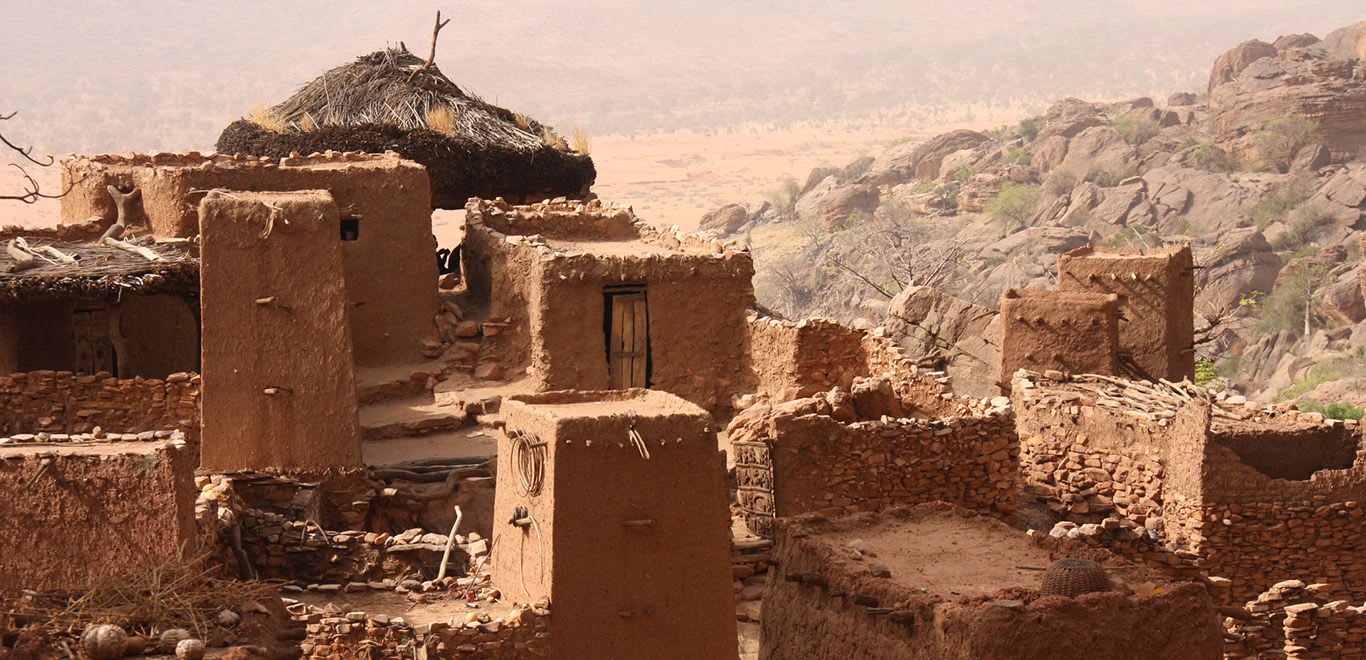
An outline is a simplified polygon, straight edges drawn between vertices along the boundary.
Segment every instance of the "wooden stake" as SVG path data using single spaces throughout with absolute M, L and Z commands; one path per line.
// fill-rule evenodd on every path
M 431 68 L 434 64 L 435 53 L 439 32 L 444 26 L 450 22 L 450 18 L 443 22 L 441 19 L 441 13 L 439 9 L 436 13 L 436 18 L 429 55 L 425 63 L 419 68 L 414 70 L 405 81 L 405 83 L 411 83 L 419 73 L 423 72 Z

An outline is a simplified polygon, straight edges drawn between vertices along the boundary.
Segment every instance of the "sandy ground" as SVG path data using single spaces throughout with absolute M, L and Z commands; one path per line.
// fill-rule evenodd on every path
M 605 135 L 593 138 L 592 153 L 599 175 L 594 190 L 602 198 L 631 205 L 644 220 L 659 225 L 677 224 L 684 229 L 695 229 L 703 213 L 725 202 L 760 202 L 788 176 L 802 181 L 811 168 L 823 165 L 842 166 L 863 155 L 878 155 L 889 142 L 914 134 L 922 138 L 941 131 L 943 126 L 914 131 L 898 128 L 852 128 L 830 124 L 777 130 L 753 128 L 706 134 L 687 132 L 632 136 Z M 42 200 L 32 205 L 0 201 L 0 225 L 49 226 L 58 223 L 59 209 L 56 200 Z M 45 192 L 60 190 L 60 169 L 29 167 Z M 0 174 L 0 191 L 17 192 L 23 182 L 10 167 Z
M 642 136 L 605 136 L 594 139 L 592 153 L 599 175 L 593 190 L 602 198 L 632 205 L 637 214 L 650 223 L 664 226 L 675 224 L 685 229 L 695 229 L 703 213 L 727 202 L 758 203 L 780 187 L 784 178 L 791 177 L 801 182 L 812 168 L 823 165 L 842 166 L 862 156 L 880 154 L 889 142 L 909 135 L 907 130 L 895 128 L 851 128 L 831 126 L 776 130 L 751 129 L 705 134 L 687 132 Z
M 870 530 L 853 530 L 835 535 L 836 543 L 873 551 L 876 555 L 863 561 L 879 563 L 889 568 L 893 579 L 904 585 L 943 595 L 990 596 L 1005 588 L 1025 586 L 1036 587 L 1051 560 L 1045 550 L 1030 545 L 1022 534 L 1015 530 L 983 525 L 979 522 L 957 516 L 933 516 L 925 519 L 886 525 Z

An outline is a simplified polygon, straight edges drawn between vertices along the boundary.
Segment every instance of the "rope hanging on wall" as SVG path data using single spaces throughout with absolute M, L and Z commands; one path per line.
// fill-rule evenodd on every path
M 636 414 L 633 410 L 628 412 L 629 419 L 628 439 L 639 452 L 643 458 L 648 460 L 650 457 L 650 453 L 642 436 L 635 428 Z
M 514 429 L 511 433 L 512 439 L 512 447 L 511 458 L 513 467 L 516 471 L 519 493 L 524 496 L 534 496 L 540 494 L 545 474 L 545 443 L 534 436 Z

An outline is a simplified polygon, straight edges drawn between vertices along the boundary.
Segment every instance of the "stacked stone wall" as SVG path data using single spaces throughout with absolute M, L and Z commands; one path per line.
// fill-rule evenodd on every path
M 1159 539 L 1176 560 L 1191 561 L 1208 575 L 1229 579 L 1228 602 L 1250 599 L 1287 574 L 1337 586 L 1336 597 L 1366 600 L 1366 542 L 1359 531 L 1366 514 L 1360 504 L 1366 497 L 1366 453 L 1357 423 L 1324 420 L 1321 415 L 1245 404 L 1240 398 L 1212 394 L 1189 385 L 1164 385 L 1080 375 L 1064 383 L 1033 374 L 1015 381 L 1014 391 L 1026 492 L 1044 500 L 1057 514 L 1073 522 L 1095 524 L 1113 517 Z
M 1290 659 L 1327 658 L 1361 658 L 1366 650 L 1366 605 L 1354 606 L 1348 601 L 1335 598 L 1332 594 L 1342 590 L 1326 583 L 1306 583 L 1301 580 L 1293 579 L 1278 582 L 1243 605 L 1240 612 L 1225 609 L 1224 627 L 1225 631 L 1224 658 L 1251 658 L 1284 657 Z
M 750 356 L 759 398 L 776 403 L 812 396 L 835 387 L 850 389 L 855 378 L 862 376 L 880 376 L 892 382 L 894 390 L 901 396 L 915 401 L 917 408 L 935 414 L 948 414 L 954 407 L 950 381 L 943 372 L 924 370 L 905 357 L 902 349 L 879 329 L 869 332 L 848 327 L 830 320 L 812 319 L 795 322 L 779 320 L 751 313 L 747 320 Z
M 546 656 L 549 648 L 550 616 L 549 609 L 517 605 L 509 615 L 490 621 L 473 620 L 469 621 L 458 620 L 411 625 L 402 618 L 356 611 L 337 613 L 314 610 L 300 617 L 305 623 L 308 637 L 301 643 L 302 657 L 320 660 L 423 657 L 432 658 L 513 659 Z
M 736 418 L 729 431 L 735 457 L 739 505 L 749 530 L 763 537 L 771 536 L 773 519 L 814 511 L 837 514 L 879 510 L 892 506 L 941 501 L 1008 516 L 1015 511 L 1018 498 L 1018 444 L 1014 429 L 1014 417 L 1008 405 L 963 410 L 956 416 L 928 419 L 882 416 L 859 420 L 858 411 L 845 408 L 837 389 L 834 397 L 802 399 L 775 407 L 755 406 Z
M 174 430 L 180 430 L 193 437 L 198 436 L 200 378 L 197 374 L 183 373 L 170 374 L 165 380 L 144 378 L 118 379 L 105 372 L 83 375 L 65 371 L 34 371 L 0 376 L 0 435 L 9 436 L 15 442 L 33 441 L 41 434 L 64 436 L 75 434 L 92 434 L 97 428 L 104 432 L 127 434 Z

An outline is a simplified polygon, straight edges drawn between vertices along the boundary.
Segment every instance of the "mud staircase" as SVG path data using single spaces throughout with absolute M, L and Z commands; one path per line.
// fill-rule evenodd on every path
M 492 453 L 486 436 L 482 439 L 468 429 L 474 422 L 462 407 L 439 404 L 433 392 L 437 384 L 449 378 L 464 379 L 473 373 L 479 350 L 478 341 L 462 341 L 455 344 L 441 356 L 424 363 L 376 368 L 357 369 L 357 391 L 360 404 L 359 417 L 365 460 L 370 465 L 385 465 L 423 459 L 448 458 L 486 455 Z

